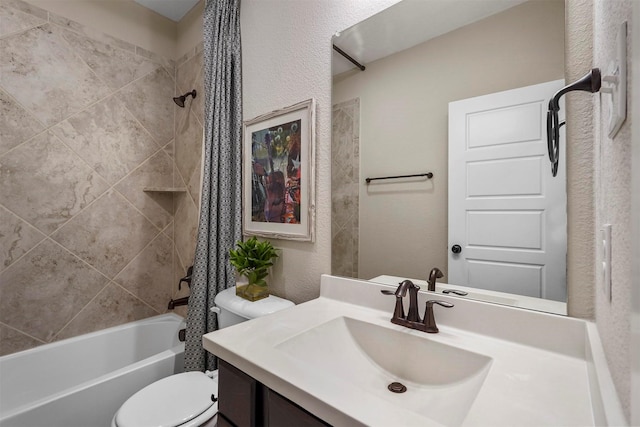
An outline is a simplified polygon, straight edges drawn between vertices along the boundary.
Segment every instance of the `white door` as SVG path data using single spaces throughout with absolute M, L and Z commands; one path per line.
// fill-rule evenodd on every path
M 547 153 L 546 130 L 546 113 L 549 100 L 555 92 L 564 86 L 564 80 L 550 82 L 453 102 L 449 106 L 449 246 L 448 283 L 561 301 L 566 301 L 566 203 L 564 145 L 562 140 L 558 175 L 553 179 Z M 460 253 L 454 253 L 453 245 L 459 245 Z

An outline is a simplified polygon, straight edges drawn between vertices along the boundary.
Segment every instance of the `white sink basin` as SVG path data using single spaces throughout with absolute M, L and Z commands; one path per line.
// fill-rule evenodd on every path
M 624 413 L 615 393 L 595 324 L 581 320 L 480 302 L 439 294 L 437 298 L 456 304 L 454 309 L 435 309 L 440 333 L 427 334 L 390 323 L 394 301 L 381 294 L 381 290 L 394 290 L 395 286 L 323 275 L 319 298 L 273 314 L 209 333 L 203 337 L 204 348 L 331 425 L 339 426 L 474 427 L 513 427 L 625 425 Z M 400 382 L 408 389 L 403 393 L 393 393 L 386 388 L 391 382 Z M 433 293 L 420 291 L 417 304 L 422 308 Z
M 444 425 L 456 426 L 462 423 L 488 372 L 492 361 L 490 357 L 431 340 L 422 332 L 381 326 L 347 317 L 339 317 L 301 333 L 275 346 L 288 357 L 305 363 L 339 380 L 345 381 L 360 388 L 363 393 L 370 393 L 392 401 L 397 405 L 426 416 Z M 399 382 L 407 388 L 404 393 L 394 393 L 388 389 L 389 384 Z

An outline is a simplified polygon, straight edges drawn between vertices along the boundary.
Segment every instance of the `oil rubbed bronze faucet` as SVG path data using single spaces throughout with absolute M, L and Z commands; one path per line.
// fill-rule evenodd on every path
M 430 300 L 426 302 L 425 314 L 421 321 L 418 312 L 418 295 L 419 287 L 409 280 L 405 280 L 399 284 L 395 292 L 387 290 L 380 290 L 385 295 L 392 295 L 396 297 L 396 302 L 393 315 L 391 319 L 392 323 L 407 327 L 429 333 L 437 333 L 438 331 L 433 312 L 433 305 L 436 304 L 448 308 L 455 306 L 452 304 L 444 301 L 436 300 Z M 407 291 L 409 292 L 410 305 L 408 314 L 405 316 L 404 312 L 403 299 L 406 295 Z
M 442 272 L 439 268 L 435 267 L 430 272 L 428 280 L 428 291 L 436 292 L 436 279 L 444 277 Z

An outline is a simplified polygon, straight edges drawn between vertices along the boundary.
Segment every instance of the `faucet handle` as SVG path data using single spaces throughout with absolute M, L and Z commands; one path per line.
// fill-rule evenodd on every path
M 403 296 L 400 288 L 403 286 L 399 286 L 396 291 L 384 290 L 379 291 L 384 295 L 394 296 L 396 297 L 396 301 L 393 316 L 391 320 L 392 322 L 396 322 L 404 320 L 405 316 L 403 302 Z M 406 289 L 404 292 L 406 293 Z
M 454 307 L 454 304 L 445 301 L 439 300 L 428 300 L 426 303 L 425 312 L 423 321 L 425 328 L 425 332 L 430 333 L 438 333 L 439 331 L 436 324 L 434 315 L 433 304 L 437 304 L 443 307 L 448 308 Z
M 459 290 L 449 289 L 445 289 L 441 291 L 443 292 L 441 293 L 446 294 L 452 293 L 459 296 L 464 296 L 468 295 L 468 292 L 463 291 Z
M 449 308 L 454 307 L 454 304 L 445 301 L 439 300 L 430 300 L 426 302 L 427 306 L 432 306 L 433 304 L 437 304 L 444 307 Z

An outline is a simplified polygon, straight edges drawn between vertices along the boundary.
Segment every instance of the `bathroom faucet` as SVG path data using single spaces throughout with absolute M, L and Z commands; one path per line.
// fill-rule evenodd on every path
M 433 304 L 437 304 L 447 308 L 453 307 L 454 305 L 445 301 L 433 300 L 427 301 L 423 320 L 420 319 L 418 312 L 418 291 L 420 288 L 409 280 L 405 280 L 399 284 L 395 292 L 387 290 L 380 290 L 385 295 L 392 295 L 396 297 L 396 302 L 393 315 L 391 319 L 392 323 L 418 330 L 429 333 L 437 333 L 438 331 L 433 312 Z M 403 299 L 406 295 L 407 291 L 409 292 L 410 304 L 408 314 L 405 316 L 404 312 Z
M 430 272 L 428 280 L 428 291 L 436 292 L 436 279 L 444 277 L 442 272 L 439 268 L 435 267 L 430 271 Z
M 396 298 L 396 302 L 392 321 L 393 323 L 393 319 L 405 319 L 405 316 L 403 303 L 403 299 L 406 295 L 408 290 L 410 294 L 410 305 L 408 317 L 414 318 L 418 318 L 417 299 L 417 292 L 420 288 L 409 280 L 405 280 L 399 284 L 399 285 L 395 292 L 386 290 L 380 291 L 386 295 L 394 295 Z
M 188 302 L 189 296 L 185 297 L 179 298 L 175 300 L 171 299 L 168 304 L 168 310 L 173 310 L 176 306 L 187 305 L 188 305 Z

